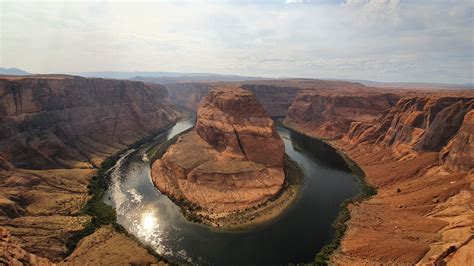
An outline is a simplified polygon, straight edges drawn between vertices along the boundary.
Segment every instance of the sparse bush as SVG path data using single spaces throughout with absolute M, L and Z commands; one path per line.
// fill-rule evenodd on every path
M 68 249 L 68 254 L 71 254 L 81 239 L 95 232 L 101 226 L 110 224 L 117 232 L 122 233 L 133 239 L 141 246 L 147 249 L 149 253 L 161 260 L 163 260 L 163 258 L 150 248 L 142 245 L 141 243 L 128 233 L 124 227 L 116 222 L 117 219 L 115 209 L 105 203 L 103 200 L 108 188 L 110 181 L 110 175 L 109 170 L 115 165 L 117 161 L 124 152 L 130 149 L 140 147 L 158 135 L 161 135 L 167 131 L 170 127 L 158 130 L 151 136 L 142 139 L 134 143 L 127 148 L 113 155 L 108 157 L 101 163 L 101 167 L 97 170 L 97 175 L 93 176 L 88 186 L 88 194 L 92 196 L 81 209 L 81 214 L 91 215 L 91 219 L 82 230 L 78 231 L 70 236 L 67 240 L 66 245 Z

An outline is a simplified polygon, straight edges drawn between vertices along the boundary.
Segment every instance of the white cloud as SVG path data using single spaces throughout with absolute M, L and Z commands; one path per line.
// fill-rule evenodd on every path
M 284 2 L 277 3 L 191 2 L 155 2 L 135 3 L 97 2 L 81 3 L 0 3 L 0 66 L 13 66 L 36 72 L 69 72 L 111 70 L 131 71 L 136 70 L 151 71 L 210 72 L 265 76 L 335 77 L 386 80 L 408 80 L 454 82 L 473 82 L 473 51 L 471 19 L 473 4 L 468 1 L 434 1 L 430 2 L 408 1 L 390 1 L 348 0 L 340 4 L 329 1 L 316 1 L 303 5 L 289 5 Z

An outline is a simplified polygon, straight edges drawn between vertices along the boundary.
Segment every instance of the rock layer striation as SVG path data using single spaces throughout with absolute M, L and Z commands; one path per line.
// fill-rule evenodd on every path
M 467 259 L 472 242 L 474 187 L 473 121 L 474 95 L 468 91 L 393 91 L 394 95 L 374 92 L 360 91 L 351 96 L 345 91 L 322 92 L 302 90 L 292 106 L 285 121 L 286 124 L 309 135 L 330 139 L 331 144 L 342 150 L 361 166 L 369 183 L 377 188 L 377 194 L 368 200 L 349 205 L 350 218 L 347 231 L 336 254 L 332 257 L 333 263 L 338 265 L 361 264 L 408 264 L 435 265 L 464 260 L 464 264 L 473 264 L 472 259 Z
M 176 143 L 169 148 L 162 158 L 154 162 L 152 168 L 152 178 L 154 183 L 160 191 L 179 201 L 184 201 L 200 208 L 211 215 L 224 215 L 231 212 L 241 211 L 261 204 L 277 194 L 282 188 L 285 178 L 283 167 L 284 153 L 284 145 L 275 128 L 274 124 L 252 93 L 237 87 L 226 86 L 212 89 L 198 110 L 195 130 L 180 137 Z
M 22 76 L 0 76 L 0 225 L 10 232 L 13 238 L 22 249 L 55 262 L 61 261 L 68 252 L 67 245 L 71 236 L 84 228 L 91 218 L 80 210 L 89 198 L 88 187 L 92 176 L 96 174 L 97 168 L 105 158 L 150 134 L 174 122 L 180 115 L 171 103 L 164 87 L 157 85 L 147 85 L 141 82 L 87 78 L 61 75 Z M 124 249 L 137 250 L 147 254 L 146 250 L 136 245 L 133 240 L 122 242 Z M 97 242 L 97 249 L 104 250 L 104 246 Z M 108 261 L 104 256 L 91 259 Z M 113 248 L 113 244 L 109 243 L 106 249 Z M 116 232 L 114 234 L 127 238 Z M 110 253 L 104 251 L 103 256 Z

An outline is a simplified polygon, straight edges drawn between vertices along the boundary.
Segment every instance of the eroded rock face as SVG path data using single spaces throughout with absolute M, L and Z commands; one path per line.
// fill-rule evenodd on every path
M 165 85 L 169 92 L 170 97 L 173 102 L 178 105 L 190 110 L 196 111 L 208 93 L 212 85 L 209 83 L 200 83 L 188 82 L 190 83 L 185 83 L 167 84 Z
M 18 244 L 14 242 L 9 231 L 5 227 L 0 227 L 0 264 L 5 265 L 20 265 L 43 266 L 52 266 L 57 264 L 53 263 L 46 258 L 40 257 L 30 253 L 21 248 Z
M 197 114 L 196 133 L 203 139 L 217 150 L 221 152 L 225 152 L 245 158 L 247 160 L 266 165 L 279 166 L 283 165 L 283 157 L 284 149 L 282 141 L 275 129 L 273 122 L 267 115 L 264 109 L 258 102 L 256 98 L 251 92 L 237 88 L 225 88 L 223 89 L 215 89 L 210 92 L 205 101 L 200 107 Z
M 61 261 L 68 252 L 66 244 L 71 235 L 83 229 L 91 217 L 80 211 L 89 198 L 88 185 L 92 176 L 96 174 L 96 168 L 104 159 L 130 144 L 175 121 L 180 115 L 171 104 L 164 87 L 156 85 L 146 85 L 141 82 L 85 78 L 60 75 L 47 75 L 43 76 L 11 77 L 0 77 L 0 225 L 7 229 L 21 249 L 56 262 Z M 105 250 L 101 243 L 95 243 L 97 249 Z M 22 262 L 33 263 L 23 257 Z M 109 258 L 100 258 L 107 262 Z M 28 258 L 35 258 L 31 253 Z
M 286 116 L 289 108 L 296 97 L 300 89 L 296 87 L 288 86 L 281 86 L 258 84 L 243 84 L 242 88 L 252 92 L 263 106 L 266 110 L 269 116 L 276 117 Z
M 69 76 L 40 76 L 17 79 L 0 78 L 0 152 L 4 159 L 12 163 L 15 167 L 35 169 L 89 167 L 98 163 L 105 155 L 124 147 L 162 127 L 176 120 L 179 115 L 173 108 L 168 98 L 166 88 L 158 85 L 146 85 L 141 82 L 99 79 L 91 79 Z
M 214 213 L 223 213 L 241 210 L 252 207 L 267 200 L 279 192 L 284 182 L 283 160 L 284 156 L 284 145 L 276 130 L 272 120 L 268 116 L 253 94 L 238 87 L 221 87 L 211 90 L 205 101 L 198 110 L 197 120 L 195 130 L 180 137 L 176 144 L 172 145 L 160 160 L 154 162 L 152 168 L 152 178 L 155 185 L 164 193 L 178 200 L 184 200 Z
M 285 116 L 289 108 L 296 96 L 299 90 L 299 88 L 286 85 L 287 86 L 281 86 L 261 84 L 243 83 L 242 88 L 253 93 L 264 108 L 269 116 L 273 117 L 277 116 Z M 214 85 L 211 83 L 185 83 L 169 84 L 165 85 L 169 91 L 170 97 L 173 102 L 188 109 L 196 111 Z
M 474 99 L 471 91 L 397 91 L 398 102 L 385 105 L 376 104 L 371 108 L 372 101 L 380 96 L 367 97 L 367 93 L 357 93 L 353 95 L 341 95 L 340 91 L 324 92 L 303 90 L 293 104 L 285 121 L 290 126 L 307 134 L 332 139 L 331 144 L 342 150 L 363 169 L 368 183 L 377 188 L 377 194 L 365 201 L 349 205 L 350 219 L 347 223 L 347 230 L 339 248 L 332 257 L 332 263 L 337 265 L 356 264 L 385 264 L 389 263 L 431 265 L 462 260 L 469 265 L 469 244 L 471 240 L 473 222 L 472 215 L 472 205 L 474 181 L 474 158 L 472 142 L 473 135 Z
M 439 152 L 456 134 L 463 123 L 466 113 L 474 108 L 474 99 L 467 97 L 411 97 L 402 99 L 392 108 L 383 114 L 375 121 L 371 123 L 353 123 L 348 135 L 348 139 L 354 143 L 372 142 L 379 143 L 392 147 L 400 152 L 412 150 L 414 151 Z M 465 136 L 458 136 L 465 139 L 462 142 L 466 143 Z M 470 121 L 466 121 L 468 125 Z
M 474 168 L 474 110 L 470 110 L 464 117 L 464 119 L 460 128 L 456 134 L 451 140 L 443 149 L 441 155 L 441 159 L 444 160 L 444 163 L 447 168 L 455 170 L 461 170 L 468 171 Z
M 370 122 L 376 119 L 383 111 L 388 109 L 396 103 L 400 96 L 393 94 L 372 93 L 362 92 L 355 95 L 347 95 L 347 93 L 339 93 L 323 92 L 310 89 L 306 89 L 300 91 L 290 108 L 285 122 L 291 124 L 297 124 L 302 125 L 315 133 L 321 137 L 331 139 L 337 139 L 341 138 L 349 131 L 352 122 Z

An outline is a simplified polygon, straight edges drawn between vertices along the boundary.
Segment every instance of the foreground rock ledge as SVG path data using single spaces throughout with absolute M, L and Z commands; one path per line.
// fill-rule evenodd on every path
M 203 103 L 198 110 L 195 130 L 179 137 L 176 143 L 169 148 L 162 158 L 154 162 L 152 166 L 152 178 L 155 185 L 163 193 L 167 195 L 193 214 L 200 220 L 214 226 L 227 226 L 226 219 L 236 213 L 251 209 L 255 210 L 280 193 L 285 181 L 284 166 L 284 145 L 276 130 L 273 122 L 251 92 L 244 90 L 239 87 L 218 87 L 212 89 Z M 252 215 L 252 219 L 259 215 Z

